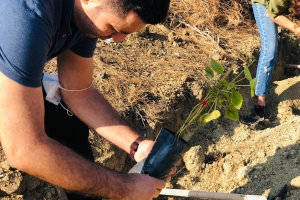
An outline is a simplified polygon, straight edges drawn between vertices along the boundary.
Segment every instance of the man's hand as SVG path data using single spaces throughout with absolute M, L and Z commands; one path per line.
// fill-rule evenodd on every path
M 147 157 L 151 150 L 154 144 L 154 141 L 150 140 L 143 140 L 139 145 L 138 149 L 134 156 L 134 159 L 138 162 L 142 160 Z
M 159 196 L 160 192 L 164 187 L 165 189 L 165 182 L 161 180 L 154 178 L 150 176 L 136 173 L 128 174 L 129 178 L 134 180 L 134 182 L 129 189 L 127 195 L 127 197 L 121 199 L 124 200 L 151 200 Z
M 137 162 L 138 162 L 146 158 L 150 152 L 154 144 L 154 141 L 150 140 L 143 140 L 139 145 L 139 147 L 134 157 Z M 171 180 L 171 176 L 175 174 L 177 170 L 177 166 L 179 166 L 181 162 L 179 160 L 179 163 L 178 161 L 170 172 L 168 177 L 166 178 L 165 182 L 170 182 Z

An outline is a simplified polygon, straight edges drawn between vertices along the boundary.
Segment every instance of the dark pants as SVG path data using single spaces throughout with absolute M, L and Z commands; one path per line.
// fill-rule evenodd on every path
M 48 101 L 44 97 L 45 111 L 45 130 L 47 135 L 51 138 L 66 146 L 83 157 L 90 161 L 94 162 L 94 159 L 90 144 L 88 139 L 89 135 L 89 130 L 88 126 L 84 124 L 81 120 L 76 117 L 75 115 L 71 116 L 68 115 L 66 110 L 60 105 L 57 106 Z M 87 197 L 80 194 L 67 193 L 68 200 L 101 200 L 101 198 L 97 198 Z

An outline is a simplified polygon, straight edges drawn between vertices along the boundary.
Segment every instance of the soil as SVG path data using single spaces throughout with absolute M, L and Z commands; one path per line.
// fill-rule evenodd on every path
M 95 55 L 94 68 L 94 84 L 125 120 L 146 138 L 154 139 L 162 126 L 176 132 L 196 104 L 203 99 L 209 88 L 209 79 L 205 76 L 204 67 L 209 65 L 211 57 L 218 61 L 229 75 L 227 79 L 231 79 L 247 65 L 254 77 L 259 51 L 259 36 L 251 11 L 251 6 L 247 0 L 209 0 L 200 1 L 185 0 L 172 2 L 169 16 L 165 23 L 149 26 L 137 33 L 131 35 L 121 44 L 98 42 Z M 299 41 L 293 34 L 286 30 L 280 28 L 278 56 L 267 101 L 266 114 L 268 118 L 253 130 L 238 121 L 229 120 L 223 115 L 218 119 L 204 125 L 195 123 L 188 131 L 188 141 L 191 146 L 190 150 L 184 155 L 181 163 L 168 186 L 170 188 L 222 193 L 234 193 L 269 196 L 275 195 L 284 185 L 288 184 L 287 200 L 300 200 L 300 127 L 300 111 L 299 72 L 297 68 L 287 68 L 286 64 L 297 64 L 300 50 Z M 0 200 L 15 200 L 57 200 L 62 199 L 59 188 L 10 167 L 5 159 L 5 155 L 0 153 Z M 90 130 L 90 139 L 96 162 L 118 171 L 126 173 L 135 165 L 128 155 Z M 240 114 L 252 114 L 255 98 L 250 98 L 250 89 L 243 86 L 240 90 L 244 99 Z M 55 58 L 45 66 L 45 72 L 56 73 Z M 160 196 L 156 199 L 174 199 L 179 200 L 185 198 Z

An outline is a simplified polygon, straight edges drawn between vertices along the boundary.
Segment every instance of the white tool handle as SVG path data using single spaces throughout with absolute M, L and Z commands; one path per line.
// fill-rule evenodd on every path
M 228 200 L 267 200 L 267 197 L 255 195 L 236 194 L 232 193 L 226 193 L 210 192 L 206 192 L 194 190 L 173 189 L 172 189 L 162 189 L 160 195 L 172 196 L 185 197 L 194 197 L 208 199 Z

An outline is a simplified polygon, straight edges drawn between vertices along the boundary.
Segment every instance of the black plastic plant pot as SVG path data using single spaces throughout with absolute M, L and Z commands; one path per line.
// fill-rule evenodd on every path
M 162 128 L 157 136 L 153 147 L 151 151 L 145 161 L 143 167 L 141 171 L 142 174 L 148 174 L 153 177 L 163 180 L 168 177 L 169 174 L 178 161 L 182 159 L 182 154 L 186 152 L 189 148 L 189 144 L 181 138 L 177 138 L 173 132 L 165 128 Z

